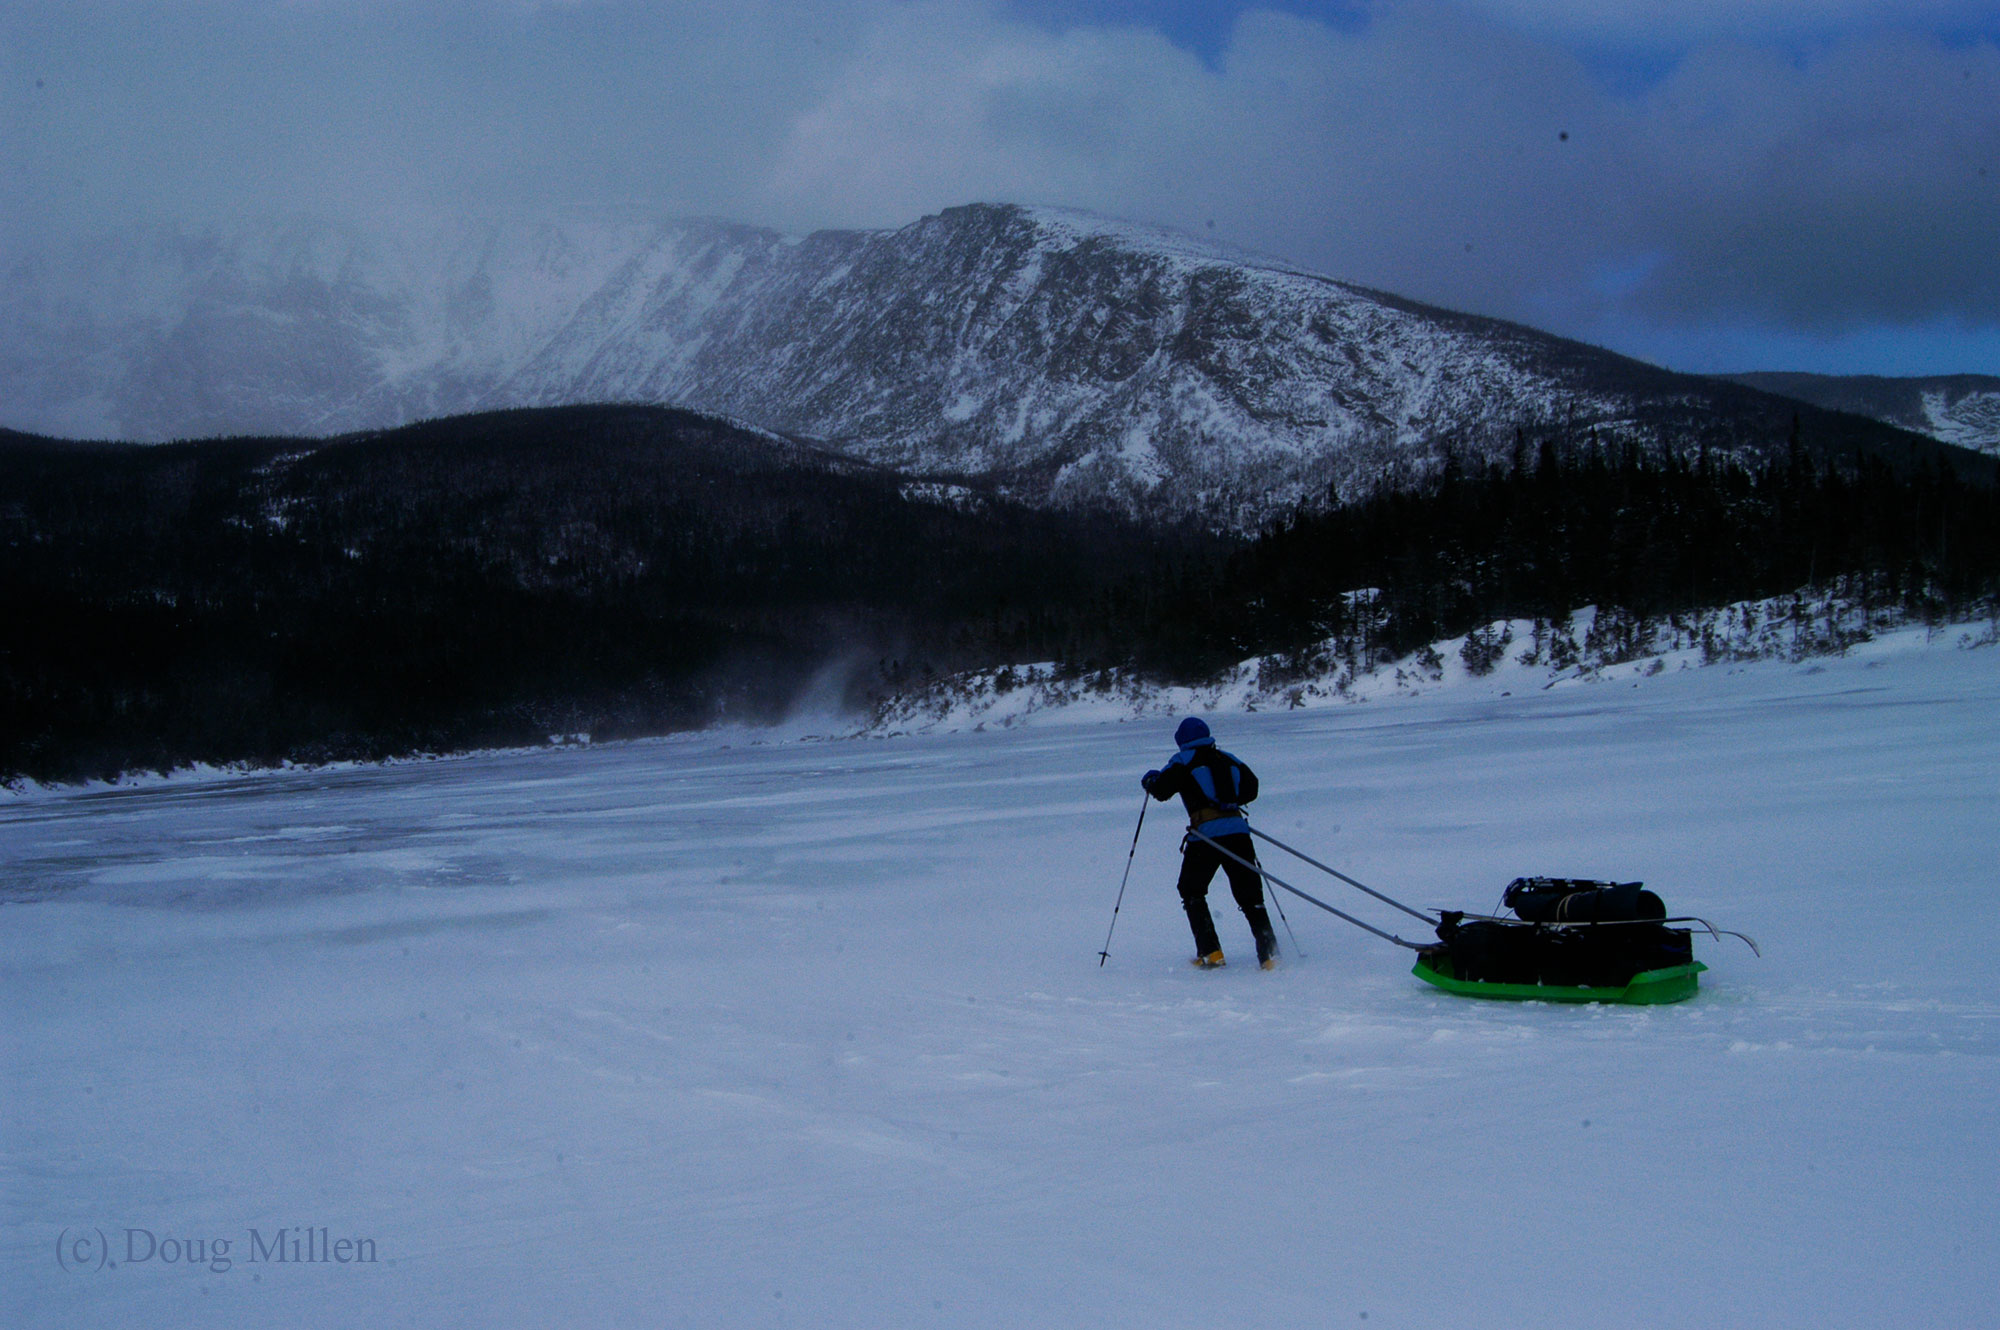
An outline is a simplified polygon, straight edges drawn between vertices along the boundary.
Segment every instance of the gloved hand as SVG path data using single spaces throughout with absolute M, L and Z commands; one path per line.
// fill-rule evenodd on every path
M 1142 789 L 1149 794 L 1153 793 L 1154 785 L 1162 773 L 1158 770 L 1148 770 L 1141 778 Z

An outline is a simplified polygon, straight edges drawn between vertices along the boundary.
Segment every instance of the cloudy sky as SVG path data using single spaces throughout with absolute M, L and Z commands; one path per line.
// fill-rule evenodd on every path
M 0 0 L 0 224 L 17 243 L 137 215 L 598 207 L 719 215 L 780 227 L 897 226 L 940 207 L 984 198 L 1073 206 L 1189 230 L 1433 303 L 1520 320 L 1680 368 L 2000 373 L 2000 0 L 1275 0 L 1261 4 L 1180 0 L 833 0 L 819 4 L 521 0 Z

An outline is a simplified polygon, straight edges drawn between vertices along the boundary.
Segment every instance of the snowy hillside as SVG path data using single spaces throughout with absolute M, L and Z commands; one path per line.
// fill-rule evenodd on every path
M 854 734 L 884 737 L 1165 718 L 1197 712 L 1226 714 L 1308 710 L 1422 696 L 1493 699 L 1550 690 L 1649 680 L 1667 673 L 1780 660 L 1809 669 L 1833 656 L 1874 659 L 1939 644 L 1972 650 L 2000 644 L 2000 617 L 1951 625 L 1924 625 L 1899 612 L 1870 612 L 1836 588 L 1752 601 L 1684 615 L 1641 617 L 1587 607 L 1558 620 L 1502 620 L 1371 666 L 1355 656 L 1352 640 L 1330 639 L 1310 650 L 1251 658 L 1196 687 L 1151 683 L 1122 668 L 1068 673 L 1047 661 L 948 676 L 886 697 Z
M 1860 414 L 1964 448 L 2000 454 L 2000 378 L 1984 375 L 1949 375 L 1908 377 L 1842 376 L 1790 373 L 1754 373 L 1726 376 L 1739 383 L 1802 400 L 1824 408 Z
M 1169 233 L 1067 212 L 974 204 L 882 232 L 821 232 L 801 238 L 721 222 L 407 220 L 366 230 L 310 222 L 192 234 L 156 230 L 13 259 L 0 295 L 0 425 L 49 433 L 154 439 L 236 432 L 330 433 L 485 407 L 610 401 L 671 402 L 829 441 L 852 454 L 925 474 L 981 474 L 1038 503 L 1095 501 L 1246 526 L 1331 482 L 1352 490 L 1453 440 L 1475 450 L 1511 447 L 1517 427 L 1764 450 L 1782 445 L 1794 404 L 1712 379 L 1675 375 L 1522 327 L 1447 313 Z M 1808 442 L 1847 450 L 1899 436 L 1859 420 L 1824 428 L 1815 420 Z
M 539 358 L 497 391 L 537 404 L 582 396 L 681 400 L 819 437 L 860 455 L 912 471 L 999 474 L 1030 495 L 1064 500 L 1161 495 L 1171 510 L 1256 505 L 1362 470 L 1371 473 L 1441 428 L 1474 428 L 1570 408 L 1596 419 L 1616 409 L 1604 398 L 1574 396 L 1533 363 L 1533 348 L 1445 323 L 1348 287 L 1158 233 L 1064 213 L 978 206 L 954 210 L 892 233 L 821 234 L 795 245 L 763 245 L 744 255 L 726 284 L 684 280 L 725 266 L 711 255 L 590 306 Z
M 1292 899 L 1279 971 L 1239 964 L 1248 933 L 1217 889 L 1228 968 L 1199 974 L 1170 884 L 1180 827 L 1164 808 L 1147 820 L 1107 966 L 1097 962 L 1141 799 L 1135 776 L 1170 750 L 1163 722 L 829 743 L 694 740 L 1 799 L 0 1319 L 12 1326 L 173 1326 L 1238 1327 L 1968 1326 L 1987 1323 L 2000 1246 L 2000 1021 L 1990 929 L 2000 757 L 2000 659 L 1989 647 L 1690 671 L 1601 686 L 1218 718 L 1218 734 L 1263 776 L 1259 825 L 1416 904 L 1485 907 L 1520 872 L 1642 877 L 1674 906 L 1756 935 L 1765 955 L 1702 940 L 1703 990 L 1685 1005 L 1646 1009 L 1485 1003 L 1443 995 L 1409 976 L 1408 955 Z M 279 1231 L 321 1260 L 271 1260 Z

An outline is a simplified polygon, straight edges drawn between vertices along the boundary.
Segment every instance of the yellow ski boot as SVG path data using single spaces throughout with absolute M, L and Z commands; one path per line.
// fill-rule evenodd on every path
M 1191 963 L 1197 968 L 1209 969 L 1222 967 L 1226 964 L 1223 952 L 1217 950 L 1205 955 L 1195 957 Z

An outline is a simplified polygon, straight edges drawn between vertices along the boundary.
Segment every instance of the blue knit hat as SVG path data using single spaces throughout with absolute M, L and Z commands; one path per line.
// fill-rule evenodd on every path
M 1196 745 L 1211 740 L 1209 727 L 1198 717 L 1188 717 L 1181 722 L 1175 732 L 1174 738 L 1177 745 L 1184 748 Z

